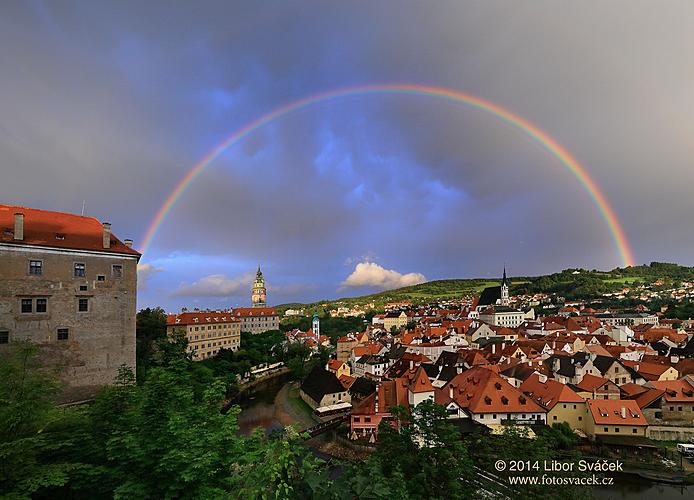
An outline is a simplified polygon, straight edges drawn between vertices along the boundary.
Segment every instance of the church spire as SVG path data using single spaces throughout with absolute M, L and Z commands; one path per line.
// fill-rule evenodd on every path
M 501 297 L 500 304 L 503 306 L 510 306 L 509 287 L 506 271 L 505 264 L 504 265 L 503 276 L 501 286 Z

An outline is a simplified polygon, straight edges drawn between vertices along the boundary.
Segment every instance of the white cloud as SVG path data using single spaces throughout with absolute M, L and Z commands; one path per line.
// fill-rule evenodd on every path
M 218 274 L 206 276 L 190 284 L 184 283 L 172 294 L 175 296 L 192 296 L 215 297 L 225 297 L 243 294 L 250 294 L 254 273 L 247 273 L 233 277 L 222 274 Z
M 343 290 L 346 288 L 369 287 L 374 287 L 385 290 L 418 284 L 426 281 L 426 277 L 420 273 L 412 273 L 402 274 L 394 270 L 388 270 L 373 262 L 366 261 L 357 264 L 354 271 L 342 282 L 339 290 Z
M 157 273 L 164 271 L 163 268 L 156 267 L 148 263 L 138 264 L 137 268 L 138 280 L 138 289 L 143 290 L 146 288 L 147 284 L 149 278 L 152 274 Z

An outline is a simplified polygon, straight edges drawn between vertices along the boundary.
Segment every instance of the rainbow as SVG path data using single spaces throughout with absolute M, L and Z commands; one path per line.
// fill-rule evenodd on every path
M 141 249 L 142 253 L 146 253 L 168 213 L 190 184 L 216 159 L 228 148 L 235 144 L 259 128 L 283 116 L 321 102 L 342 97 L 385 94 L 429 97 L 465 105 L 488 113 L 529 136 L 548 153 L 559 161 L 579 182 L 590 197 L 608 228 L 623 266 L 633 266 L 635 262 L 629 243 L 614 211 L 594 180 L 590 176 L 586 169 L 559 143 L 532 123 L 495 103 L 454 89 L 416 84 L 374 84 L 341 88 L 313 95 L 291 102 L 266 113 L 237 130 L 212 149 L 191 168 L 175 187 L 161 206 L 147 229 Z

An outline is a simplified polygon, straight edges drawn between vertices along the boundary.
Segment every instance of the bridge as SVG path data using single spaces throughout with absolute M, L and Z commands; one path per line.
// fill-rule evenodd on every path
M 315 437 L 330 430 L 338 427 L 341 423 L 349 420 L 350 416 L 348 412 L 347 414 L 339 416 L 334 418 L 317 424 L 304 430 L 300 433 L 308 433 L 311 438 Z

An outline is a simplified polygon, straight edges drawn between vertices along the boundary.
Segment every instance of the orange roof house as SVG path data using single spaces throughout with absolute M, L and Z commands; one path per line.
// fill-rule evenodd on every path
M 587 404 L 590 416 L 596 426 L 620 426 L 641 427 L 646 428 L 648 424 L 641 410 L 635 401 L 631 400 L 587 400 Z
M 533 374 L 520 385 L 519 390 L 531 397 L 534 400 L 548 410 L 552 410 L 557 403 L 583 403 L 584 399 L 579 396 L 576 392 L 566 385 L 552 379 L 548 379 L 542 382 L 538 374 Z
M 496 424 L 508 418 L 519 418 L 524 414 L 526 419 L 544 422 L 547 410 L 512 386 L 497 373 L 482 367 L 475 367 L 455 376 L 449 383 L 435 391 L 436 402 L 447 406 L 452 400 L 461 408 L 470 413 L 473 419 L 481 423 Z

